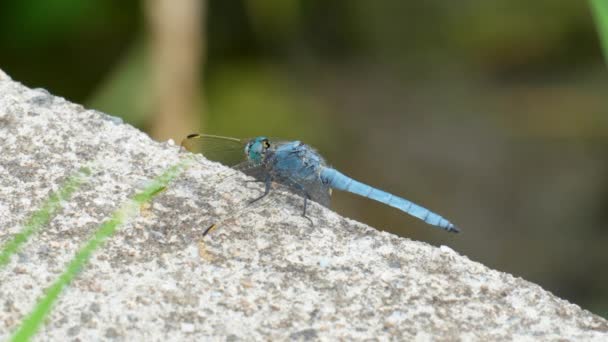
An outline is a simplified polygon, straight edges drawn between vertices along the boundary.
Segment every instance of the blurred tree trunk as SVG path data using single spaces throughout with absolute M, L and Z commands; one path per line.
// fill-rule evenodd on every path
M 147 0 L 145 4 L 150 36 L 150 47 L 153 87 L 152 97 L 155 111 L 151 122 L 150 133 L 155 139 L 164 140 L 171 138 L 178 142 L 186 135 L 199 130 L 203 107 L 203 103 L 201 87 L 201 68 L 203 61 L 205 44 L 204 25 L 206 14 L 206 0 Z

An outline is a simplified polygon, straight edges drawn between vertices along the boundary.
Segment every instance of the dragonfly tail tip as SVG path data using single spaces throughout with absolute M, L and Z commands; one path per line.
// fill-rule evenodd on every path
M 460 228 L 456 227 L 458 226 L 453 225 L 447 229 L 449 230 L 447 231 L 454 233 L 459 233 L 461 232 Z

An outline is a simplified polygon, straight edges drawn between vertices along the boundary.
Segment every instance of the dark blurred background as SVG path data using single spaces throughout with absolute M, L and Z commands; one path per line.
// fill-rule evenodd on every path
M 578 0 L 410 1 L 231 0 L 213 1 L 184 0 L 106 1 L 56 0 L 0 1 L 0 67 L 15 80 L 123 118 L 162 141 L 171 138 L 178 142 L 185 134 L 198 131 L 240 137 L 267 135 L 302 140 L 318 148 L 332 165 L 357 179 L 413 200 L 449 218 L 464 230 L 456 236 L 432 228 L 396 210 L 348 194 L 334 193 L 333 207 L 339 213 L 396 234 L 436 245 L 444 244 L 487 266 L 523 277 L 595 313 L 608 318 L 608 76 L 590 3 Z

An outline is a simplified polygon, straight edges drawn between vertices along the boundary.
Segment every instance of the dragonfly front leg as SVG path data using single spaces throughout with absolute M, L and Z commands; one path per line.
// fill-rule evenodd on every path
M 264 193 L 260 196 L 250 201 L 249 204 L 252 204 L 263 198 L 269 194 L 272 180 L 271 181 L 271 177 L 266 177 L 265 181 L 265 189 Z

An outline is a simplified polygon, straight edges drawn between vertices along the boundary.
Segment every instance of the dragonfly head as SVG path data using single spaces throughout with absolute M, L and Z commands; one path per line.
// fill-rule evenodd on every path
M 261 136 L 252 139 L 246 144 L 245 148 L 245 152 L 247 159 L 255 164 L 261 164 L 264 160 L 266 152 L 270 147 L 270 143 L 267 137 Z

